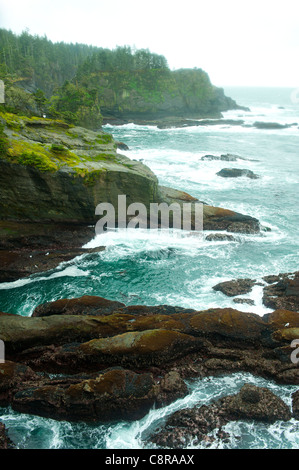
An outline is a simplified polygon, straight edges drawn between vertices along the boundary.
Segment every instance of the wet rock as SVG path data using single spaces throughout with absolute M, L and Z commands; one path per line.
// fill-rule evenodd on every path
M 248 293 L 252 291 L 252 287 L 254 286 L 256 282 L 255 280 L 247 279 L 236 279 L 238 280 L 234 280 L 222 282 L 212 287 L 215 291 L 219 291 L 228 296 L 232 296 L 243 295 Z
M 175 118 L 173 119 L 170 118 L 155 122 L 159 129 L 178 128 L 191 127 L 204 126 L 216 126 L 220 125 L 233 126 L 240 126 L 244 124 L 245 120 L 223 119 L 200 119 L 192 120 L 194 119 Z M 152 126 L 154 123 L 151 122 Z M 248 110 L 248 108 L 245 109 Z
M 272 122 L 261 122 L 257 121 L 259 122 L 254 122 L 253 126 L 259 129 L 264 129 L 268 130 L 277 129 L 285 129 L 296 125 L 296 123 L 287 124 L 283 124 Z
M 53 250 L 46 249 L 42 251 L 24 251 L 19 252 L 13 251 L 8 251 L 4 250 L 0 251 L 0 261 L 1 265 L 0 272 L 0 282 L 11 282 L 17 279 L 25 278 L 33 274 L 40 273 L 54 269 L 61 263 L 70 261 L 78 256 L 92 253 L 87 250 L 80 248 L 69 249 Z M 106 247 L 99 247 L 98 252 L 103 251 Z
M 188 388 L 186 384 L 180 375 L 177 371 L 171 371 L 165 375 L 159 383 L 159 392 L 157 398 L 157 405 L 162 406 L 166 404 L 174 401 L 179 398 L 181 398 L 188 394 Z
M 129 149 L 128 145 L 123 142 L 118 142 L 117 140 L 116 144 L 118 149 L 123 150 L 129 150 Z
M 26 317 L 14 315 L 0 316 L 0 325 L 1 337 L 5 342 L 7 358 L 20 356 L 22 352 L 28 352 L 27 357 L 41 358 L 41 348 L 48 346 L 53 348 L 57 352 L 57 346 L 76 342 L 84 343 L 93 339 L 97 342 L 89 344 L 92 349 L 99 347 L 108 341 L 117 348 L 117 344 L 125 344 L 129 347 L 129 338 L 134 339 L 133 331 L 140 335 L 135 337 L 134 347 L 137 354 L 138 350 L 137 346 L 139 339 L 143 345 L 143 340 L 151 342 L 150 338 L 155 339 L 156 355 L 159 356 L 159 348 L 174 346 L 176 342 L 185 341 L 191 346 L 195 345 L 194 338 L 203 338 L 207 335 L 219 342 L 219 335 L 223 340 L 232 342 L 241 340 L 247 342 L 257 341 L 260 343 L 268 330 L 268 337 L 272 332 L 271 328 L 257 315 L 249 313 L 240 312 L 234 309 L 211 309 L 199 312 L 181 309 L 179 312 L 176 307 L 172 307 L 172 314 L 162 306 L 161 311 L 156 307 L 146 309 L 141 306 L 131 306 L 119 310 L 110 315 L 99 316 L 85 315 L 54 315 L 42 317 Z M 118 336 L 124 333 L 131 333 L 123 338 Z M 144 336 L 140 336 L 142 331 Z
M 210 234 L 205 237 L 206 240 L 209 241 L 236 241 L 236 238 L 231 235 L 227 234 L 219 233 L 213 233 L 215 234 Z
M 54 315 L 42 317 L 25 317 L 14 315 L 0 315 L 0 336 L 5 342 L 6 360 L 23 363 L 35 371 L 71 374 L 93 372 L 112 366 L 128 367 L 134 370 L 149 370 L 154 367 L 164 371 L 162 375 L 174 369 L 183 377 L 201 376 L 234 371 L 246 371 L 275 380 L 280 383 L 299 383 L 299 369 L 290 360 L 292 338 L 299 338 L 298 319 L 294 317 L 295 312 L 279 311 L 265 317 L 232 309 L 212 309 L 201 311 L 164 306 L 148 307 L 138 305 L 120 308 L 109 315 Z
M 261 342 L 263 337 L 266 335 L 267 325 L 260 316 L 255 314 L 242 312 L 237 310 L 228 308 L 229 309 L 211 309 L 192 316 L 190 323 L 193 332 L 192 334 L 211 339 L 215 339 L 216 344 L 220 344 L 222 337 L 224 342 L 228 345 L 234 342 L 238 343 L 240 340 L 251 344 L 257 341 Z
M 141 418 L 154 406 L 165 406 L 175 399 L 183 397 L 188 389 L 182 387 L 178 376 L 170 378 L 165 377 L 160 385 L 156 383 L 151 373 L 138 373 L 120 368 L 106 370 L 92 378 L 79 379 L 70 384 L 68 380 L 62 381 L 55 384 L 50 383 L 39 387 L 32 387 L 15 394 L 12 401 L 12 408 L 20 412 L 30 413 L 59 420 L 106 422 L 125 420 L 136 420 Z
M 284 329 L 285 327 L 292 328 L 299 328 L 299 316 L 296 312 L 284 309 L 279 309 L 263 316 L 264 319 L 268 322 L 271 327 L 276 330 L 279 329 Z
M 47 271 L 55 268 L 62 262 L 66 262 L 71 260 L 77 256 L 84 254 L 89 254 L 96 251 L 103 251 L 105 247 L 99 247 L 95 250 L 82 249 L 82 246 L 92 239 L 94 235 L 94 227 L 87 227 L 71 224 L 67 225 L 63 224 L 51 224 L 25 223 L 6 221 L 0 221 L 0 282 L 11 282 L 15 280 L 27 277 L 32 274 Z
M 233 154 L 227 153 L 229 154 L 225 154 L 221 155 L 221 160 L 226 161 L 247 160 L 245 161 L 258 161 L 258 160 L 246 158 L 240 156 L 235 154 Z
M 225 168 L 218 172 L 217 171 L 217 175 L 226 178 L 233 178 L 245 176 L 251 179 L 257 179 L 260 177 L 250 170 L 245 169 L 229 168 Z
M 291 417 L 291 412 L 287 405 L 278 397 L 268 389 L 257 387 L 251 384 L 245 384 L 238 394 L 222 398 L 211 404 L 178 411 L 171 415 L 166 421 L 165 425 L 159 429 L 150 437 L 150 441 L 161 447 L 172 448 L 186 448 L 188 445 L 197 444 L 201 442 L 211 442 L 216 439 L 208 435 L 214 430 L 218 429 L 217 436 L 221 439 L 228 439 L 228 434 L 222 431 L 222 427 L 230 421 L 243 420 L 253 420 L 268 423 L 273 423 L 278 420 L 288 421 Z
M 48 345 L 51 346 L 61 345 L 66 343 L 81 342 L 88 341 L 95 338 L 117 335 L 125 331 L 132 325 L 130 320 L 135 318 L 133 316 L 117 314 L 115 315 L 99 316 L 85 315 L 87 316 L 75 315 L 54 315 L 43 317 L 24 317 L 15 315 L 5 316 L 0 316 L 0 324 L 1 338 L 5 343 L 5 349 L 7 358 L 14 357 L 20 352 L 29 348 L 40 347 Z
M 108 315 L 125 306 L 123 303 L 115 301 L 111 301 L 101 297 L 95 296 L 84 296 L 80 298 L 70 299 L 62 299 L 44 304 L 38 306 L 33 312 L 32 317 L 43 317 L 53 315 Z
M 202 161 L 207 161 L 205 160 L 212 161 L 214 160 L 219 161 L 217 160 L 226 161 L 239 161 L 237 160 L 242 158 L 235 155 L 228 154 L 226 155 L 217 156 L 213 155 L 206 155 L 202 157 L 201 158 Z
M 220 411 L 217 404 L 212 404 L 207 406 L 203 404 L 200 408 L 195 407 L 191 409 L 186 409 L 178 411 L 173 414 L 168 418 L 164 427 L 156 431 L 155 434 L 150 437 L 150 442 L 151 442 L 163 448 L 184 448 L 193 443 L 198 443 L 202 441 L 209 442 L 208 434 L 216 428 L 221 428 L 227 421 Z
M 247 304 L 252 306 L 256 304 L 255 303 L 254 300 L 250 299 L 242 298 L 234 298 L 233 301 L 234 303 L 241 304 Z
M 299 420 L 299 390 L 298 390 L 292 394 L 292 407 L 293 415 L 295 419 Z
M 4 424 L 0 422 L 0 450 L 8 449 L 12 449 L 16 447 L 8 436 Z
M 229 154 L 223 154 L 219 156 L 211 155 L 206 155 L 200 158 L 204 161 L 206 160 L 211 161 L 215 160 L 224 161 L 239 161 L 237 160 L 258 161 L 256 160 L 248 159 L 235 154 L 233 154 L 227 153 Z
M 97 296 L 84 296 L 79 298 L 66 299 L 62 299 L 44 304 L 39 305 L 33 312 L 32 317 L 40 317 L 54 315 L 109 315 L 114 313 L 131 315 L 127 318 L 130 319 L 132 315 L 136 316 L 155 315 L 171 315 L 177 313 L 191 313 L 196 311 L 193 309 L 185 309 L 181 307 L 166 305 L 151 306 L 139 305 L 135 305 L 127 306 L 123 303 L 118 301 L 113 301 Z
M 280 280 L 280 276 L 278 275 L 267 275 L 269 276 L 264 276 L 263 279 L 265 281 L 269 284 L 272 284 L 279 281 Z
M 299 272 L 295 272 L 294 274 L 283 275 L 279 275 L 280 280 L 275 283 L 275 282 L 268 286 L 264 287 L 263 294 L 263 302 L 267 307 L 275 309 L 284 309 L 299 312 Z
M 104 365 L 114 365 L 118 364 L 128 367 L 141 367 L 158 366 L 172 361 L 176 358 L 184 356 L 187 353 L 201 349 L 202 343 L 198 338 L 175 331 L 159 329 L 137 332 L 129 332 L 110 338 L 95 339 L 89 342 L 81 344 L 74 352 L 78 358 L 78 362 L 94 363 Z M 58 359 L 61 363 L 63 355 L 62 351 Z M 68 362 L 67 355 L 65 361 Z
M 20 364 L 9 361 L 5 361 L 4 363 L 0 363 L 0 406 L 6 406 L 10 401 L 12 395 L 16 389 L 22 389 L 25 382 L 33 381 L 37 382 L 39 378 L 32 369 L 23 364 Z
M 229 396 L 221 400 L 221 405 L 225 410 L 226 416 L 233 420 L 240 419 L 255 420 L 269 423 L 273 423 L 278 420 L 287 421 L 291 418 L 291 413 L 289 408 L 283 401 L 267 388 L 263 388 L 250 384 L 245 384 L 237 395 Z
M 203 205 L 203 226 L 204 230 L 224 230 L 228 232 L 241 233 L 246 233 L 250 234 L 259 233 L 260 229 L 260 225 L 258 220 L 249 216 L 246 216 L 242 214 L 228 210 L 206 205 Z

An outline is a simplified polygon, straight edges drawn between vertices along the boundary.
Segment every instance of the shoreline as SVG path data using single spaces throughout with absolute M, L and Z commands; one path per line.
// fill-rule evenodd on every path
M 298 304 L 294 305 L 294 310 L 286 310 L 290 305 L 290 298 L 298 300 L 298 272 L 284 277 L 286 296 L 281 296 L 281 280 L 276 277 L 269 278 L 273 299 L 273 288 L 278 288 L 279 308 L 262 317 L 229 308 L 218 308 L 200 311 L 164 305 L 152 307 L 139 305 L 127 306 L 119 301 L 90 296 L 72 299 L 63 299 L 38 306 L 31 317 L 0 313 L 0 324 L 5 347 L 5 362 L 1 364 L 0 405 L 5 406 L 10 405 L 13 410 L 58 420 L 94 422 L 103 423 L 121 419 L 136 420 L 146 415 L 152 407 L 163 407 L 189 394 L 184 381 L 189 379 L 209 377 L 238 372 L 249 372 L 261 377 L 273 380 L 277 383 L 299 385 L 299 364 L 291 361 L 295 350 L 290 343 L 298 336 L 299 326 Z M 271 397 L 267 395 L 263 410 L 268 408 Z M 251 419 L 248 411 L 243 407 L 244 419 Z M 264 419 L 268 421 L 268 415 L 264 413 Z M 295 407 L 293 417 L 298 415 Z

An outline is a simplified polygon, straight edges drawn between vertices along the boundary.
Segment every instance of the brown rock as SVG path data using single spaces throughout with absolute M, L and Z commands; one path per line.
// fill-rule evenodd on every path
M 299 312 L 299 271 L 292 274 L 279 274 L 280 280 L 275 283 L 265 287 L 263 291 L 263 302 L 267 307 L 275 309 L 284 309 Z
M 202 343 L 198 338 L 175 331 L 158 329 L 135 332 L 130 332 L 112 337 L 93 340 L 78 347 L 78 354 L 86 360 L 106 364 L 122 364 L 120 365 L 143 367 L 152 365 L 157 366 L 170 362 L 179 357 L 185 356 L 188 352 L 192 352 L 200 349 Z
M 0 221 L 0 282 L 10 282 L 18 279 L 27 277 L 34 273 L 38 273 L 53 269 L 63 262 L 69 261 L 75 257 L 91 251 L 80 248 L 94 236 L 94 228 L 71 224 L 29 223 L 24 222 Z M 104 247 L 98 247 L 99 251 L 104 249 Z
M 3 423 L 0 423 L 0 450 L 9 449 L 15 448 L 14 444 L 8 436 L 6 431 L 5 426 Z
M 255 284 L 256 280 L 246 279 L 236 279 L 238 280 L 234 280 L 222 282 L 214 286 L 213 288 L 215 291 L 219 291 L 223 293 L 228 296 L 230 296 L 243 295 L 248 293 L 251 292 L 252 288 Z
M 284 329 L 285 327 L 294 328 L 298 328 L 299 326 L 299 317 L 298 313 L 288 310 L 282 309 L 278 309 L 268 314 L 263 317 L 271 326 L 272 328 L 277 329 Z
M 33 372 L 33 370 L 25 365 L 16 363 L 9 361 L 5 361 L 4 363 L 0 363 L 0 406 L 6 406 L 9 402 L 15 390 L 22 388 L 26 382 L 33 381 L 38 381 L 39 377 Z
M 79 377 L 77 381 L 70 384 L 69 380 L 61 381 L 55 384 L 50 383 L 42 386 L 29 388 L 15 394 L 12 401 L 12 408 L 20 412 L 30 413 L 59 420 L 76 421 L 80 420 L 101 422 L 125 420 L 134 420 L 142 418 L 153 406 L 164 406 L 172 401 L 186 394 L 186 390 L 182 387 L 179 377 L 166 377 L 161 381 L 161 385 L 156 385 L 152 373 L 137 373 L 119 368 L 105 370 L 92 378 L 83 379 Z M 174 389 L 180 383 L 180 390 Z
M 299 390 L 298 390 L 292 394 L 292 407 L 293 415 L 295 419 L 299 420 Z
M 245 384 L 237 395 L 229 396 L 225 398 L 220 402 L 225 409 L 226 414 L 231 420 L 240 419 L 251 419 L 271 423 L 275 422 L 277 420 L 288 421 L 291 417 L 291 413 L 289 408 L 283 401 L 267 388 L 261 388 L 251 384 Z
M 167 420 L 165 425 L 150 437 L 150 441 L 161 447 L 176 448 L 185 448 L 191 444 L 197 444 L 202 441 L 211 442 L 211 438 L 207 434 L 218 428 L 217 434 L 220 439 L 227 438 L 228 434 L 223 432 L 221 427 L 230 421 L 241 420 L 254 420 L 268 423 L 272 423 L 278 420 L 288 421 L 291 417 L 291 412 L 287 405 L 278 397 L 266 388 L 257 387 L 251 384 L 245 384 L 238 394 L 222 398 L 211 404 L 178 411 L 171 415 Z
M 125 307 L 125 304 L 115 301 L 111 301 L 101 297 L 93 296 L 87 296 L 87 295 L 80 298 L 66 299 L 62 299 L 44 304 L 38 306 L 33 312 L 32 317 L 43 317 L 53 315 L 108 315 L 120 308 Z
M 212 336 L 220 335 L 226 339 L 228 344 L 233 340 L 237 341 L 239 340 L 253 342 L 261 342 L 264 335 L 266 335 L 267 330 L 267 326 L 260 316 L 250 313 L 241 312 L 234 309 L 229 308 L 227 309 L 214 309 L 208 310 L 193 316 L 190 321 L 190 325 L 193 331 L 193 334 Z

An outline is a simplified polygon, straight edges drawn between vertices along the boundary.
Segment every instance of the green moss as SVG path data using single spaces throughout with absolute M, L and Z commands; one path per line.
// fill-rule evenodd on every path
M 7 112 L 1 111 L 0 112 L 0 116 L 5 122 L 7 126 L 8 127 L 15 130 L 20 130 L 24 125 L 20 117 L 15 114 Z
M 102 153 L 98 154 L 94 157 L 91 159 L 95 161 L 116 160 L 116 156 L 115 154 L 107 153 Z
M 86 173 L 84 176 L 84 184 L 87 186 L 94 186 L 96 183 L 100 178 L 100 176 L 107 170 L 104 168 L 100 169 L 102 170 L 98 170 Z
M 38 169 L 41 171 L 55 171 L 57 170 L 57 166 L 48 158 L 43 155 L 32 152 L 30 153 L 23 152 L 18 158 L 18 163 L 24 165 L 33 167 Z
M 70 151 L 62 145 L 52 144 L 49 150 L 51 154 L 52 159 L 60 161 L 58 163 L 59 167 L 61 163 L 66 164 L 71 167 L 73 167 L 79 163 L 80 163 L 80 158 L 74 153 Z
M 53 144 L 51 147 L 47 147 L 37 143 L 30 143 L 25 141 L 13 140 L 9 145 L 6 157 L 8 159 L 14 163 L 35 167 L 41 171 L 56 171 L 64 164 L 66 164 L 72 168 L 80 162 L 80 158 L 72 152 L 62 146 Z
M 64 133 L 73 139 L 75 139 L 79 137 L 78 134 L 76 134 L 69 132 Z
M 63 153 L 67 151 L 67 149 L 62 145 L 52 144 L 50 150 L 55 153 Z
M 52 161 L 50 156 L 46 149 L 42 145 L 35 143 L 30 143 L 23 141 L 15 140 L 10 142 L 7 154 L 7 159 L 15 163 L 29 166 L 34 167 L 42 171 L 50 171 L 52 172 L 58 169 L 57 165 Z
M 6 136 L 3 131 L 4 131 L 4 126 L 3 126 L 0 121 L 0 157 L 4 157 L 7 155 L 8 147 L 8 140 Z
M 97 137 L 96 142 L 99 144 L 104 144 L 111 143 L 113 142 L 113 138 L 112 135 L 108 134 L 98 134 Z

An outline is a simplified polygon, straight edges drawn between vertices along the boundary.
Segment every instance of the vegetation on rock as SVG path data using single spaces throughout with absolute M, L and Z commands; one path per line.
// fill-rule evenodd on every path
M 6 103 L 9 110 L 29 115 L 33 114 L 44 115 L 65 120 L 70 123 L 93 129 L 101 128 L 102 114 L 106 118 L 116 117 L 134 119 L 143 118 L 147 119 L 168 116 L 220 117 L 221 111 L 238 108 L 234 101 L 224 95 L 223 90 L 213 86 L 207 74 L 201 69 L 170 70 L 164 56 L 152 53 L 148 49 L 134 50 L 127 46 L 112 50 L 78 44 L 51 43 L 48 39 L 30 35 L 27 31 L 18 36 L 9 31 L 0 28 L 0 78 L 4 80 L 6 85 Z

